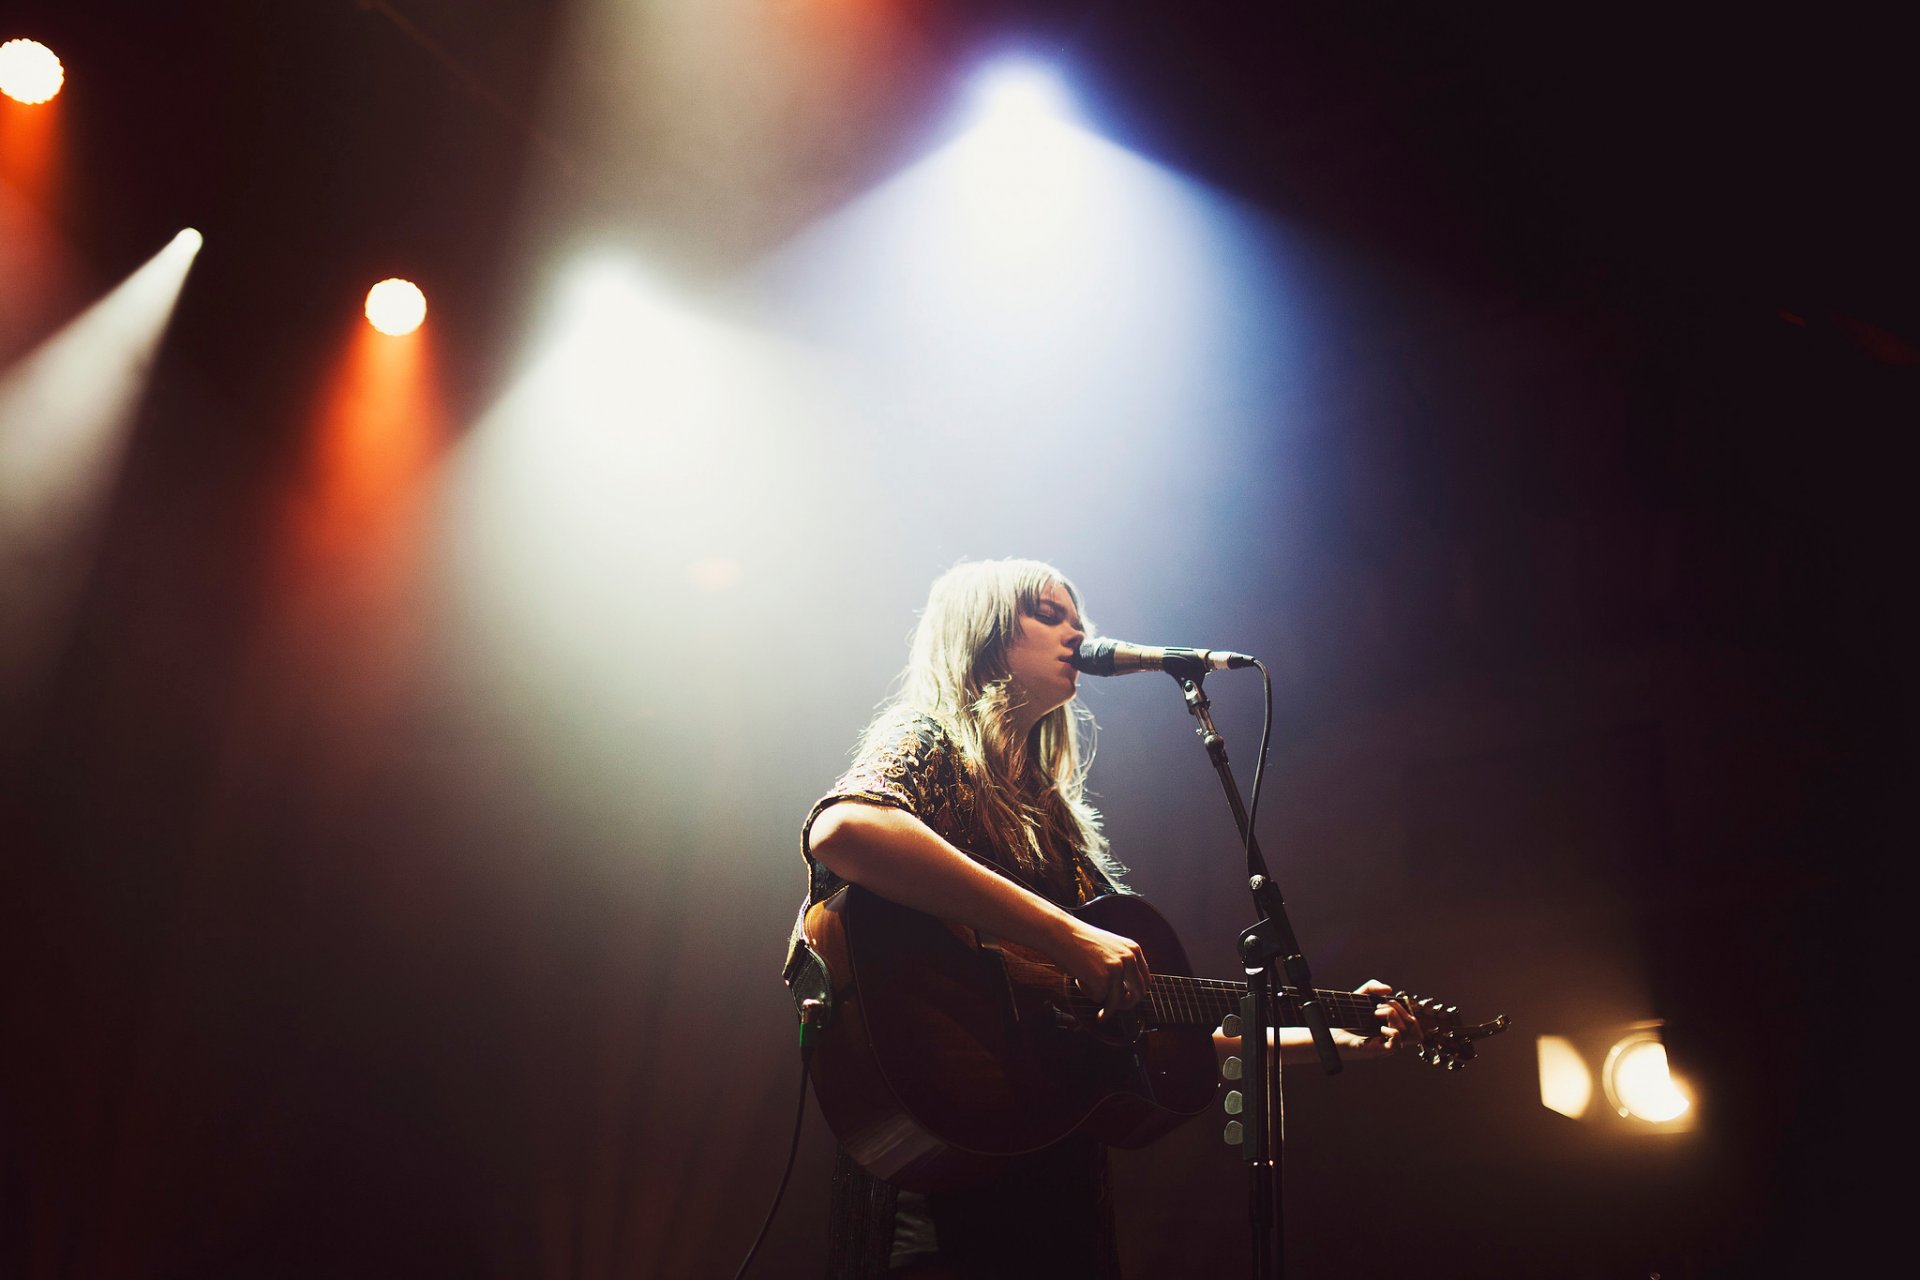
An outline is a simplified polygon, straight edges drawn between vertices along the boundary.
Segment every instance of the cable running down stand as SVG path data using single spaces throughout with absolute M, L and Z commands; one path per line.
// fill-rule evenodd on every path
M 1192 663 L 1176 662 L 1170 652 L 1165 667 L 1180 688 L 1197 733 L 1217 773 L 1243 842 L 1256 922 L 1241 933 L 1236 947 L 1249 981 L 1240 1016 L 1246 1091 L 1243 1109 L 1242 1154 L 1249 1167 L 1249 1222 L 1252 1235 L 1252 1263 L 1255 1280 L 1274 1280 L 1282 1274 L 1284 1249 L 1281 1177 L 1283 1099 L 1280 1054 L 1269 1042 L 1279 1001 L 1289 987 L 1299 994 L 1301 1011 L 1323 1069 L 1330 1075 L 1342 1070 L 1325 1009 L 1315 997 L 1310 972 L 1287 917 L 1283 895 L 1268 871 L 1229 764 L 1225 741 L 1214 726 L 1204 688 L 1205 654 Z

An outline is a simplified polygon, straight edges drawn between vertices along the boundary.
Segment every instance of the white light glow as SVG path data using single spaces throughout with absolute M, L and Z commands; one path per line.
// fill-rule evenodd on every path
M 765 596 L 793 575 L 760 567 L 813 561 L 814 526 L 833 514 L 796 515 L 828 430 L 807 383 L 784 348 L 757 337 L 629 259 L 601 255 L 575 264 L 558 284 L 548 318 L 538 326 L 527 371 L 462 441 L 449 480 L 447 549 L 474 651 L 493 685 L 517 690 L 523 706 L 596 709 L 597 725 L 611 735 L 603 755 L 589 751 L 577 725 L 563 758 L 591 773 L 581 754 L 613 762 L 630 785 L 631 726 L 684 694 L 684 675 L 635 655 L 701 652 L 720 667 L 749 634 L 734 612 L 770 608 Z
M 60 60 L 47 46 L 31 39 L 13 39 L 0 45 L 0 92 L 22 104 L 37 105 L 49 101 L 60 92 L 64 82 L 64 70 Z
M 996 127 L 1018 128 L 1050 120 L 1057 121 L 1068 118 L 1072 110 L 1072 100 L 1058 71 L 1034 57 L 1009 56 L 990 63 L 977 73 L 971 95 L 982 119 Z
M 1683 1086 L 1671 1076 L 1665 1047 L 1654 1033 L 1640 1032 L 1622 1039 L 1609 1051 L 1603 1071 L 1603 1079 L 1609 1101 L 1621 1116 L 1654 1124 L 1665 1124 L 1679 1119 L 1689 1110 L 1691 1102 Z
M 728 590 L 739 584 L 743 575 L 743 567 L 738 560 L 727 557 L 704 557 L 690 564 L 687 569 L 687 580 L 699 590 L 710 593 Z
M 1102 506 L 1154 519 L 1169 508 L 1166 445 L 1179 440 L 1219 459 L 1256 439 L 1265 447 L 1285 434 L 1299 351 L 1287 267 L 1271 229 L 1255 215 L 1067 120 L 1043 116 L 1019 126 L 998 115 L 989 117 L 787 245 L 762 268 L 760 287 L 795 338 L 843 356 L 848 385 L 882 450 L 936 468 L 956 457 L 1004 458 L 1007 464 L 978 470 L 970 499 L 1003 523 L 1060 509 L 1060 484 L 1095 484 Z M 980 521 L 963 503 L 917 516 L 977 531 Z M 1163 543 L 1169 570 L 1184 556 L 1177 531 Z M 1252 473 L 1208 465 L 1202 471 L 1229 480 Z
M 365 303 L 365 314 L 370 324 L 379 332 L 392 336 L 403 336 L 417 330 L 424 321 L 427 309 L 424 295 L 417 285 L 403 279 L 389 278 L 376 283 L 369 291 Z
M 0 632 L 0 670 L 35 658 L 59 624 L 72 584 L 83 580 L 94 514 L 114 477 L 161 339 L 198 245 L 183 233 L 73 322 L 0 377 L 0 547 L 11 553 L 0 559 L 0 594 L 17 605 L 16 624 Z

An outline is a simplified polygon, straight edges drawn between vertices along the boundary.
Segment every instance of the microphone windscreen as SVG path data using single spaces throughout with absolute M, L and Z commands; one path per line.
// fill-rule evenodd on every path
M 1111 640 L 1086 640 L 1081 645 L 1071 664 L 1083 673 L 1096 676 L 1109 676 L 1114 674 L 1114 652 L 1115 642 Z

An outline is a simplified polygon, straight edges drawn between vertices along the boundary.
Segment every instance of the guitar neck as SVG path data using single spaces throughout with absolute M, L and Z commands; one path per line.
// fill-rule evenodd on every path
M 1160 1024 L 1217 1027 L 1228 1013 L 1237 1014 L 1248 987 L 1244 983 L 1188 977 L 1181 975 L 1153 975 L 1148 999 L 1154 1016 Z M 1330 1026 L 1359 1031 L 1373 1031 L 1380 1020 L 1373 1014 L 1381 998 L 1349 992 L 1315 989 L 1311 993 L 1326 1010 Z M 1275 1003 L 1273 1022 L 1280 1027 L 1306 1025 L 1299 990 L 1285 987 Z

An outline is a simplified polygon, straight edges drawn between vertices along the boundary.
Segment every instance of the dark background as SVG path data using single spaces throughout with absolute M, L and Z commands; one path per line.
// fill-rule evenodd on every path
M 31 211 L 68 255 L 72 287 L 11 324 L 1 356 L 17 359 L 187 224 L 210 237 L 182 298 L 55 662 L 6 690 L 0 781 L 7 1026 L 0 1136 L 0 1271 L 27 1276 L 728 1275 L 744 1253 L 779 1180 L 798 1073 L 777 965 L 799 882 L 793 835 L 891 673 L 927 579 L 959 554 L 1041 553 L 1064 564 L 1109 633 L 1275 654 L 1277 723 L 1261 835 L 1323 986 L 1383 975 L 1518 1023 L 1458 1077 L 1387 1067 L 1289 1074 L 1288 1254 L 1301 1274 L 1543 1276 L 1843 1275 L 1903 1220 L 1878 1160 L 1902 1155 L 1903 933 L 1913 645 L 1906 463 L 1920 368 L 1907 50 L 1891 14 L 1851 9 L 1717 16 L 1635 7 L 922 4 L 845 6 L 849 18 L 900 24 L 913 57 L 830 146 L 788 151 L 782 199 L 728 203 L 726 185 L 649 184 L 647 142 L 618 170 L 541 125 L 549 75 L 621 76 L 563 40 L 557 4 L 409 4 L 416 30 L 356 4 L 14 5 L 5 22 L 67 56 L 59 198 Z M 1278 220 L 1314 250 L 1316 409 L 1233 464 L 1166 443 L 1167 501 L 1149 513 L 1109 509 L 1094 478 L 1056 477 L 1071 512 L 1038 524 L 988 501 L 902 552 L 886 519 L 840 527 L 776 561 L 778 580 L 714 604 L 669 581 L 608 584 L 658 600 L 658 630 L 627 639 L 634 666 L 671 673 L 640 713 L 583 701 L 507 706 L 417 635 L 462 629 L 444 607 L 304 609 L 328 562 L 291 584 L 273 535 L 298 478 L 313 392 L 368 280 L 397 270 L 429 282 L 449 422 L 469 422 L 503 390 L 533 207 L 579 224 L 632 227 L 695 280 L 722 282 L 911 158 L 936 76 L 1012 32 L 1060 52 L 1095 90 L 1114 140 Z M 1094 785 L 1134 880 L 1181 928 L 1200 972 L 1226 975 L 1246 910 L 1213 779 L 1170 689 L 1123 681 L 1087 691 L 1103 727 Z M 1115 1166 L 1123 1246 L 1136 1276 L 1244 1270 L 1243 1177 L 1207 1118 Z M 1564 1119 L 1537 1105 L 1531 1039 L 1656 1018 L 1702 1101 L 1693 1133 L 1652 1137 Z M 815 1111 L 756 1275 L 814 1275 L 822 1248 L 828 1142 Z M 1251 692 L 1213 688 L 1246 787 L 1259 727 Z M 1231 515 L 1188 521 L 1183 479 L 1227 469 Z

